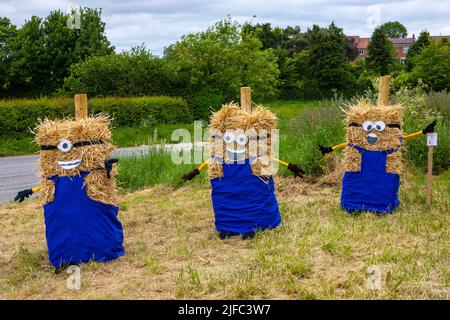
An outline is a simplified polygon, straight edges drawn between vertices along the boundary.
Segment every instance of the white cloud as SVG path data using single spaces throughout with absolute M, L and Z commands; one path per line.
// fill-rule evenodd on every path
M 161 53 L 164 47 L 180 39 L 181 35 L 202 30 L 228 15 L 239 21 L 267 22 L 284 27 L 288 25 L 299 25 L 304 30 L 314 24 L 325 26 L 333 21 L 344 30 L 345 34 L 358 34 L 362 36 L 369 36 L 373 30 L 367 29 L 368 6 L 377 5 L 380 9 L 381 22 L 397 20 L 407 27 L 410 35 L 417 34 L 425 28 L 433 34 L 449 34 L 450 0 L 391 0 L 342 0 L 338 1 L 324 0 L 257 0 L 155 0 L 147 1 L 127 0 L 28 0 L 0 0 L 0 16 L 7 16 L 18 26 L 33 15 L 45 16 L 52 10 L 58 9 L 65 12 L 73 4 L 92 7 L 102 8 L 103 19 L 106 23 L 106 34 L 118 51 L 144 43 L 155 53 Z

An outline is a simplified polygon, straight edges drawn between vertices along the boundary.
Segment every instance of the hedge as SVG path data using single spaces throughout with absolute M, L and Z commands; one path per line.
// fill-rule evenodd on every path
M 114 118 L 113 126 L 134 126 L 139 125 L 145 122 L 160 123 L 190 123 L 193 119 L 192 112 L 186 102 L 182 98 L 161 96 L 159 97 L 119 98 L 107 97 L 109 98 L 95 98 L 89 99 L 89 114 L 96 114 L 102 112 L 109 114 Z M 39 99 L 22 99 L 0 100 L 0 136 L 24 135 L 29 133 L 29 128 L 34 128 L 38 119 L 47 117 L 51 119 L 60 118 L 74 115 L 74 107 L 73 98 L 41 98 Z

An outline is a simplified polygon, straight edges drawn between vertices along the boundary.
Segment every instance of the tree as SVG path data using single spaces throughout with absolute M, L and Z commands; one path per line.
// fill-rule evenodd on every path
M 333 23 L 327 28 L 321 28 L 315 24 L 307 33 L 309 45 L 309 57 L 308 62 L 309 68 L 307 76 L 311 86 L 316 87 L 319 91 L 321 96 L 330 96 L 335 89 L 347 94 L 353 90 L 354 80 L 350 70 L 350 65 L 346 55 L 347 43 L 346 38 L 341 28 L 339 28 Z
M 104 55 L 111 54 L 114 50 L 107 39 L 104 33 L 105 24 L 101 21 L 101 11 L 96 9 L 84 8 L 80 10 L 81 18 L 81 30 L 72 30 L 67 27 L 68 16 L 59 11 L 53 11 L 45 18 L 33 17 L 24 24 L 14 35 L 10 40 L 8 45 L 9 51 L 9 63 L 4 82 L 7 86 L 7 95 L 12 96 L 35 96 L 51 94 L 58 88 L 62 86 L 64 77 L 68 76 L 68 70 L 70 65 L 81 61 L 92 55 Z
M 165 50 L 165 58 L 173 68 L 178 77 L 183 81 L 189 96 L 207 87 L 220 91 L 226 100 L 239 98 L 239 86 L 251 86 L 254 90 L 256 98 L 270 97 L 276 93 L 279 73 L 276 57 L 272 49 L 263 50 L 262 42 L 251 33 L 244 33 L 239 24 L 228 19 L 219 22 L 205 31 L 193 34 L 184 35 L 180 41 Z
M 415 42 L 409 49 L 407 54 L 405 64 L 406 62 L 406 67 L 407 71 L 411 71 L 414 67 L 413 60 L 414 57 L 420 54 L 423 49 L 428 47 L 431 43 L 430 34 L 426 31 L 422 31 L 419 36 L 417 40 Z
M 403 38 L 407 37 L 407 30 L 405 26 L 399 22 L 397 21 L 393 21 L 395 22 L 387 22 L 380 26 L 380 27 L 385 33 L 389 38 L 398 38 L 402 37 Z
M 41 26 L 42 22 L 41 18 L 33 16 L 30 20 L 26 21 L 24 25 L 20 28 L 11 43 L 11 62 L 7 80 L 10 85 L 9 94 L 18 96 L 27 95 L 37 95 L 41 92 L 47 92 L 48 76 L 49 76 L 48 69 L 51 61 L 48 52 L 45 47 L 44 37 Z
M 8 81 L 8 75 L 10 67 L 11 59 L 11 40 L 17 35 L 17 30 L 15 26 L 11 24 L 10 20 L 7 18 L 0 18 L 0 94 L 8 90 L 10 85 Z
M 87 93 L 91 96 L 133 96 L 156 95 L 171 95 L 171 82 L 173 78 L 165 61 L 151 54 L 144 46 L 132 48 L 130 52 L 100 56 L 92 55 L 84 61 L 74 64 L 70 68 L 70 75 L 64 81 L 64 91 L 61 93 L 72 94 L 79 92 L 83 92 Z
M 270 23 L 252 25 L 247 23 L 243 25 L 242 30 L 244 34 L 250 34 L 257 38 L 261 41 L 263 51 L 270 48 L 275 49 L 285 49 L 289 57 L 307 47 L 307 42 L 304 36 L 301 32 L 299 26 L 291 27 L 293 26 L 288 26 L 284 29 L 279 27 L 272 28 Z
M 393 55 L 393 51 L 394 49 L 392 43 L 388 39 L 384 31 L 381 27 L 377 27 L 373 33 L 368 47 L 368 52 L 367 65 L 369 69 L 373 71 L 377 75 L 385 75 L 389 74 L 390 70 L 394 66 L 395 62 Z
M 429 46 L 422 49 L 421 53 L 412 58 L 413 60 L 414 67 L 412 71 L 412 78 L 417 80 L 420 79 L 433 91 L 450 91 L 450 47 L 447 45 L 437 44 L 433 42 Z

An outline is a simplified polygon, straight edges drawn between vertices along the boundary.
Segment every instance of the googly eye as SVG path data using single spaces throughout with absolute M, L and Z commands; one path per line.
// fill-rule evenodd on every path
M 248 137 L 244 134 L 239 134 L 236 138 L 237 143 L 240 145 L 245 145 L 248 141 Z
M 226 134 L 225 132 L 224 138 L 223 138 L 226 143 L 233 143 L 231 142 L 235 141 L 235 137 L 233 133 L 231 133 L 227 132 Z
M 372 130 L 374 126 L 372 122 L 371 121 L 367 121 L 365 122 L 364 122 L 362 126 L 364 131 L 370 131 Z
M 378 131 L 383 131 L 385 129 L 386 125 L 383 121 L 377 121 L 375 124 L 375 129 Z
M 69 140 L 64 139 L 62 140 L 61 140 L 57 147 L 60 151 L 65 152 L 69 152 L 72 148 L 73 145 L 72 144 Z

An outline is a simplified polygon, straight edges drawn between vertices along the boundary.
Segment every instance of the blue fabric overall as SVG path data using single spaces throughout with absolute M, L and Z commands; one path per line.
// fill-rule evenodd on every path
M 215 224 L 217 231 L 225 231 L 242 234 L 265 229 L 277 227 L 281 221 L 277 200 L 274 191 L 274 182 L 272 177 L 266 182 L 262 181 L 261 178 L 252 174 L 250 161 L 246 158 L 245 163 L 222 163 L 223 177 L 211 179 L 213 209 L 215 214 Z
M 49 178 L 55 182 L 55 190 L 54 201 L 44 205 L 44 212 L 46 228 L 46 235 L 50 261 L 55 268 L 70 264 L 75 264 L 87 262 L 93 260 L 100 262 L 105 262 L 113 260 L 124 254 L 122 225 L 118 219 L 118 207 L 101 203 L 88 197 L 84 183 L 84 177 L 90 173 L 82 171 L 80 175 L 67 177 L 67 176 L 60 177 L 56 176 Z
M 398 150 L 398 148 L 384 151 L 373 151 L 367 150 L 359 146 L 348 145 L 357 150 L 361 155 L 361 172 L 344 172 L 341 197 L 341 207 L 349 212 L 361 210 L 373 211 L 383 213 L 392 213 L 397 207 L 399 203 L 398 197 L 398 193 L 400 182 L 400 178 L 398 174 L 390 173 L 386 173 L 386 169 L 387 155 L 392 153 Z

